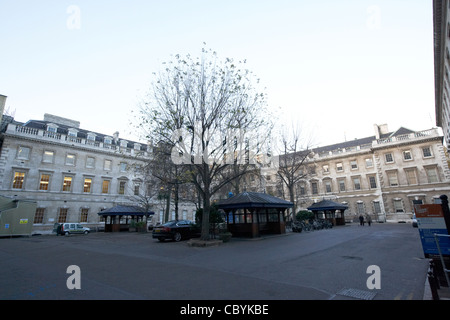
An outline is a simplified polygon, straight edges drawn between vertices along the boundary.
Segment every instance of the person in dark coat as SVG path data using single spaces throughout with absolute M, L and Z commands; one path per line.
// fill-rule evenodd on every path
M 363 226 L 364 226 L 364 218 L 362 214 L 359 216 L 360 225 Z
M 372 219 L 371 219 L 370 215 L 367 215 L 366 219 L 369 226 L 371 226 Z

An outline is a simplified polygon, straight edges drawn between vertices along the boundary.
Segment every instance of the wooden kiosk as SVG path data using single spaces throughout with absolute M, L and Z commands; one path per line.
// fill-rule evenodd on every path
M 233 196 L 225 200 L 219 201 L 218 208 L 225 212 L 228 231 L 232 233 L 233 236 L 258 237 L 264 234 L 280 234 L 285 233 L 285 219 L 284 214 L 286 209 L 294 207 L 292 203 L 264 193 L 248 192 L 243 193 Z
M 322 200 L 322 201 L 315 203 L 309 207 L 307 209 L 313 212 L 316 218 L 320 218 L 328 220 L 334 224 L 332 225 L 345 225 L 345 220 L 344 211 L 349 207 L 346 205 L 329 200 Z
M 98 215 L 105 219 L 105 232 L 110 232 L 129 231 L 129 221 L 133 220 L 137 222 L 140 221 L 144 221 L 144 216 L 146 220 L 149 216 L 155 213 L 151 211 L 147 211 L 143 208 L 135 206 L 118 205 L 109 209 L 98 212 Z

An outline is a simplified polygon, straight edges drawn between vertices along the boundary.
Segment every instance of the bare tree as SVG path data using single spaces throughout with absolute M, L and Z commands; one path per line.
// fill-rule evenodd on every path
M 280 151 L 277 175 L 286 187 L 288 191 L 290 201 L 294 204 L 293 211 L 294 216 L 296 212 L 296 194 L 295 189 L 298 183 L 307 177 L 310 171 L 310 167 L 315 165 L 310 160 L 312 154 L 311 145 L 311 138 L 305 137 L 302 132 L 298 124 L 296 125 L 292 124 L 290 129 L 281 131 L 281 140 Z
M 264 149 L 264 142 L 271 130 L 272 124 L 265 108 L 265 95 L 255 90 L 253 74 L 245 68 L 245 61 L 236 63 L 231 59 L 219 60 L 215 52 L 203 49 L 201 57 L 193 58 L 189 55 L 183 57 L 176 55 L 174 60 L 165 64 L 166 68 L 156 75 L 148 99 L 141 109 L 141 124 L 148 128 L 152 138 L 172 146 L 171 160 L 176 164 L 188 166 L 191 178 L 190 182 L 194 184 L 203 202 L 202 230 L 201 237 L 204 241 L 209 239 L 209 216 L 212 196 L 227 184 L 245 174 L 245 170 L 227 170 L 233 165 L 241 165 L 261 163 L 267 158 L 257 158 L 253 155 L 267 155 Z M 246 141 L 252 144 L 247 146 Z

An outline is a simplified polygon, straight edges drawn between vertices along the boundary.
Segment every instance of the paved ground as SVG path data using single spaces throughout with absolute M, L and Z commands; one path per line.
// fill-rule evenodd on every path
M 424 259 L 417 228 L 412 228 L 410 224 L 392 224 L 386 223 L 363 227 L 352 225 L 305 233 L 292 233 L 255 240 L 236 239 L 217 247 L 198 248 L 188 246 L 186 242 L 169 242 L 161 243 L 151 238 L 151 234 L 112 233 L 94 233 L 87 235 L 75 235 L 67 237 L 39 236 L 24 238 L 0 239 L 0 299 L 6 300 L 23 299 L 39 300 L 58 299 L 92 299 L 125 300 L 129 299 L 198 300 L 397 300 L 420 300 L 424 298 L 428 260 Z M 80 268 L 81 289 L 69 290 L 67 286 L 68 275 L 67 268 L 73 264 Z M 367 270 L 371 266 L 378 266 L 380 289 L 369 289 L 366 282 L 374 273 Z

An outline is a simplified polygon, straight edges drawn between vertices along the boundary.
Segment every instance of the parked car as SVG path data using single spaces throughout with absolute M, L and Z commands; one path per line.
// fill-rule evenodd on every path
M 417 219 L 415 213 L 412 218 L 412 226 L 414 227 L 418 227 L 418 224 Z
M 78 234 L 87 234 L 90 232 L 90 228 L 84 226 L 78 223 L 63 223 L 59 229 L 59 234 L 63 235 Z
M 178 242 L 182 240 L 200 236 L 200 228 L 193 222 L 189 220 L 174 220 L 154 227 L 152 233 L 152 237 L 161 241 L 165 241 L 166 239 L 170 239 Z

